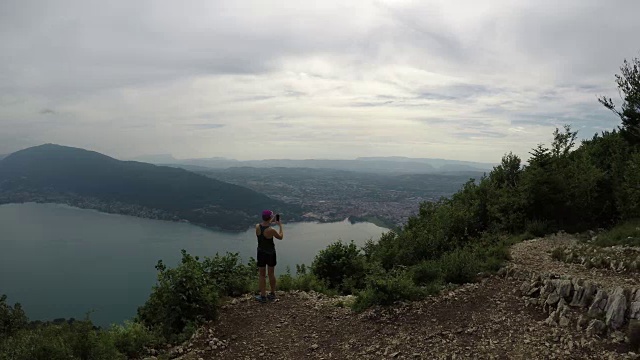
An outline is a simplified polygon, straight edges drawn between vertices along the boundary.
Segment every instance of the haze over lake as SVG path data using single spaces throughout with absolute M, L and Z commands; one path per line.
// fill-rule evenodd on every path
M 106 325 L 132 317 L 147 298 L 156 279 L 155 265 L 160 258 L 171 267 L 179 261 L 181 249 L 198 256 L 212 256 L 216 253 L 239 252 L 244 262 L 255 256 L 256 238 L 252 228 L 240 233 L 215 231 L 183 223 L 167 222 L 103 213 L 60 205 L 27 203 L 0 205 L 0 294 L 8 294 L 10 303 L 20 302 L 31 320 L 49 320 L 62 317 L 82 318 L 88 310 L 95 310 L 91 317 L 97 325 Z M 310 264 L 317 252 L 338 239 L 346 241 L 354 240 L 359 246 L 369 239 L 377 240 L 386 229 L 370 223 L 351 224 L 345 221 L 334 223 L 305 223 L 285 224 L 285 240 L 276 243 L 278 254 L 278 272 L 282 273 L 289 264 L 295 272 L 295 263 Z

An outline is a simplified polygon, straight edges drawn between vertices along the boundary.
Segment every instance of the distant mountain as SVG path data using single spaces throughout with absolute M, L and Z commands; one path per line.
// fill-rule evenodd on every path
M 374 161 L 391 161 L 398 162 L 421 163 L 428 164 L 432 166 L 440 172 L 461 171 L 476 171 L 491 170 L 498 164 L 455 160 L 432 158 L 411 158 L 394 156 L 396 157 L 360 157 L 355 160 Z
M 151 155 L 145 155 L 132 158 L 130 159 L 133 161 L 137 161 L 157 164 L 162 163 L 172 163 L 178 161 L 170 154 L 153 154 Z
M 299 214 L 299 209 L 244 187 L 228 183 L 180 169 L 132 161 L 121 161 L 96 152 L 75 148 L 49 144 L 30 148 L 13 153 L 0 161 L 0 200 L 15 199 L 19 200 L 27 195 L 39 199 L 61 198 L 88 199 L 84 203 L 99 202 L 96 208 L 115 208 L 128 208 L 122 204 L 139 207 L 143 213 L 155 209 L 176 218 L 185 219 L 194 223 L 225 229 L 245 229 L 256 221 L 261 210 L 268 208 L 287 213 L 290 220 Z
M 241 161 L 221 158 L 187 159 L 174 161 L 165 164 L 184 168 L 193 167 L 216 169 L 222 169 L 236 167 L 272 168 L 280 167 L 291 168 L 332 169 L 360 172 L 387 174 L 407 174 L 411 173 L 422 174 L 431 174 L 462 171 L 482 172 L 491 170 L 494 164 L 452 160 L 437 159 L 394 157 L 379 157 L 377 158 L 359 158 L 351 160 L 311 159 L 306 160 L 274 159 Z
M 7 156 L 6 154 L 0 154 L 0 160 L 1 160 Z

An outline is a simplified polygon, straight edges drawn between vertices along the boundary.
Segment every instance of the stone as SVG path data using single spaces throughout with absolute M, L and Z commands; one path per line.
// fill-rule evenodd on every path
M 568 327 L 570 324 L 570 320 L 565 316 L 561 316 L 559 319 L 559 325 L 564 327 Z
M 615 330 L 620 329 L 625 321 L 625 315 L 627 308 L 627 298 L 625 292 L 626 292 L 622 287 L 617 287 L 614 292 L 608 299 L 605 311 L 606 311 L 605 320 L 606 318 L 606 325 L 610 327 Z
M 571 297 L 573 289 L 573 285 L 571 281 L 569 280 L 559 280 L 557 285 L 556 292 L 561 298 L 567 299 Z
M 545 302 L 548 305 L 555 305 L 560 299 L 560 297 L 556 292 L 549 294 Z
M 597 291 L 596 287 L 593 283 L 589 282 L 585 282 L 584 285 L 576 287 L 572 301 L 571 300 L 570 306 L 575 307 L 585 308 L 589 306 L 593 298 Z
M 637 302 L 632 302 L 629 306 L 629 318 L 632 319 L 640 320 L 640 301 L 635 301 Z
M 605 332 L 606 328 L 606 324 L 602 321 L 597 319 L 595 319 L 590 322 L 586 330 L 588 336 L 602 335 Z
M 393 358 L 396 358 L 402 353 L 398 351 L 399 352 L 395 352 L 389 355 Z
M 640 321 L 636 320 L 631 320 L 629 326 L 628 330 L 627 335 L 631 349 L 635 351 L 636 352 L 640 351 Z
M 576 325 L 577 330 L 581 330 L 585 328 L 589 323 L 589 319 L 588 317 L 584 315 L 580 315 L 577 322 L 577 327 Z
M 529 297 L 534 297 L 532 298 L 539 297 L 541 288 L 539 287 L 532 287 L 534 288 L 530 288 L 528 292 L 525 294 Z
M 608 296 L 607 292 L 605 290 L 599 289 L 596 294 L 593 302 L 589 308 L 588 313 L 589 317 L 595 318 L 601 316 L 605 312 Z
M 315 344 L 314 343 L 311 347 L 312 350 L 317 350 L 319 347 L 319 345 Z
M 545 280 L 544 284 L 541 289 L 540 296 L 544 298 L 547 298 L 549 294 L 553 293 L 555 289 L 555 284 L 556 280 L 552 280 Z
M 632 319 L 640 320 L 640 289 L 636 289 L 633 296 L 630 297 L 629 312 L 629 318 Z

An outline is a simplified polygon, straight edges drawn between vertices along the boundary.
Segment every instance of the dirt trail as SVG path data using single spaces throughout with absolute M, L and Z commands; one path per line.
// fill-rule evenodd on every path
M 525 241 L 514 245 L 511 250 L 512 259 L 511 265 L 518 268 L 569 276 L 581 278 L 600 284 L 604 288 L 610 290 L 618 286 L 630 288 L 636 288 L 640 287 L 640 276 L 626 273 L 619 273 L 609 269 L 599 269 L 597 268 L 587 269 L 583 266 L 578 264 L 571 264 L 554 260 L 549 253 L 559 246 L 570 246 L 576 244 L 578 240 L 574 236 L 567 234 L 557 234 L 544 238 Z
M 510 278 L 491 277 L 475 284 L 469 284 L 424 300 L 383 309 L 377 308 L 357 314 L 348 309 L 335 306 L 335 301 L 318 294 L 288 293 L 280 297 L 278 302 L 261 304 L 248 298 L 227 306 L 222 310 L 220 320 L 201 329 L 192 343 L 185 346 L 184 350 L 188 352 L 182 359 L 260 359 L 264 358 L 285 359 L 378 359 L 382 358 L 419 359 L 639 359 L 637 355 L 629 352 L 628 344 L 616 343 L 609 339 L 591 338 L 573 328 L 548 326 L 541 322 L 547 317 L 539 308 L 526 307 L 516 291 L 521 282 Z M 558 241 L 572 241 L 555 237 L 520 243 L 513 248 L 513 266 L 547 269 L 551 272 L 563 271 L 574 275 L 583 274 L 576 266 L 556 263 L 546 252 L 556 246 Z M 605 281 L 621 281 L 606 277 L 614 275 L 595 273 Z

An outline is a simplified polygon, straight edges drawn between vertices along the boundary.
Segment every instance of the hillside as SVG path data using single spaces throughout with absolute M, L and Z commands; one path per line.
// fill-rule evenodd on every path
M 455 287 L 424 300 L 408 303 L 400 303 L 388 308 L 373 308 L 359 314 L 339 305 L 349 301 L 349 297 L 329 297 L 313 292 L 281 292 L 279 302 L 260 305 L 249 296 L 233 301 L 223 308 L 219 320 L 205 325 L 191 339 L 163 356 L 189 360 L 261 358 L 265 356 L 283 359 L 373 359 L 386 358 L 409 359 L 554 359 L 639 359 L 639 355 L 632 352 L 625 329 L 596 329 L 600 315 L 588 315 L 594 297 L 587 299 L 582 286 L 591 282 L 598 291 L 612 293 L 616 287 L 639 288 L 640 278 L 608 269 L 594 271 L 553 260 L 551 253 L 556 246 L 577 242 L 573 236 L 561 233 L 547 237 L 529 240 L 514 245 L 510 251 L 512 259 L 501 275 L 488 277 L 479 282 Z M 562 294 L 559 287 L 551 287 L 555 279 L 572 279 L 562 301 L 544 302 L 550 294 Z M 523 284 L 537 284 L 538 294 L 525 289 Z M 538 296 L 542 283 L 548 284 L 549 293 Z M 627 308 L 639 307 L 640 302 L 634 303 L 632 290 Z M 614 295 L 603 308 L 613 310 Z M 612 323 L 608 312 L 601 323 Z M 585 305 L 578 306 L 577 301 L 584 299 Z M 271 319 L 268 323 L 263 323 L 264 318 Z M 543 300 L 534 304 L 538 297 Z
M 295 217 L 299 212 L 297 208 L 249 189 L 213 179 L 181 169 L 130 161 L 121 161 L 99 153 L 76 148 L 48 144 L 30 148 L 13 153 L 0 162 L 0 202 L 37 201 L 62 201 L 117 212 L 129 206 L 134 206 L 133 215 L 143 216 L 153 212 L 160 218 L 184 219 L 194 223 L 225 229 L 245 229 L 253 223 L 262 209 L 270 208 L 287 213 L 289 218 Z

